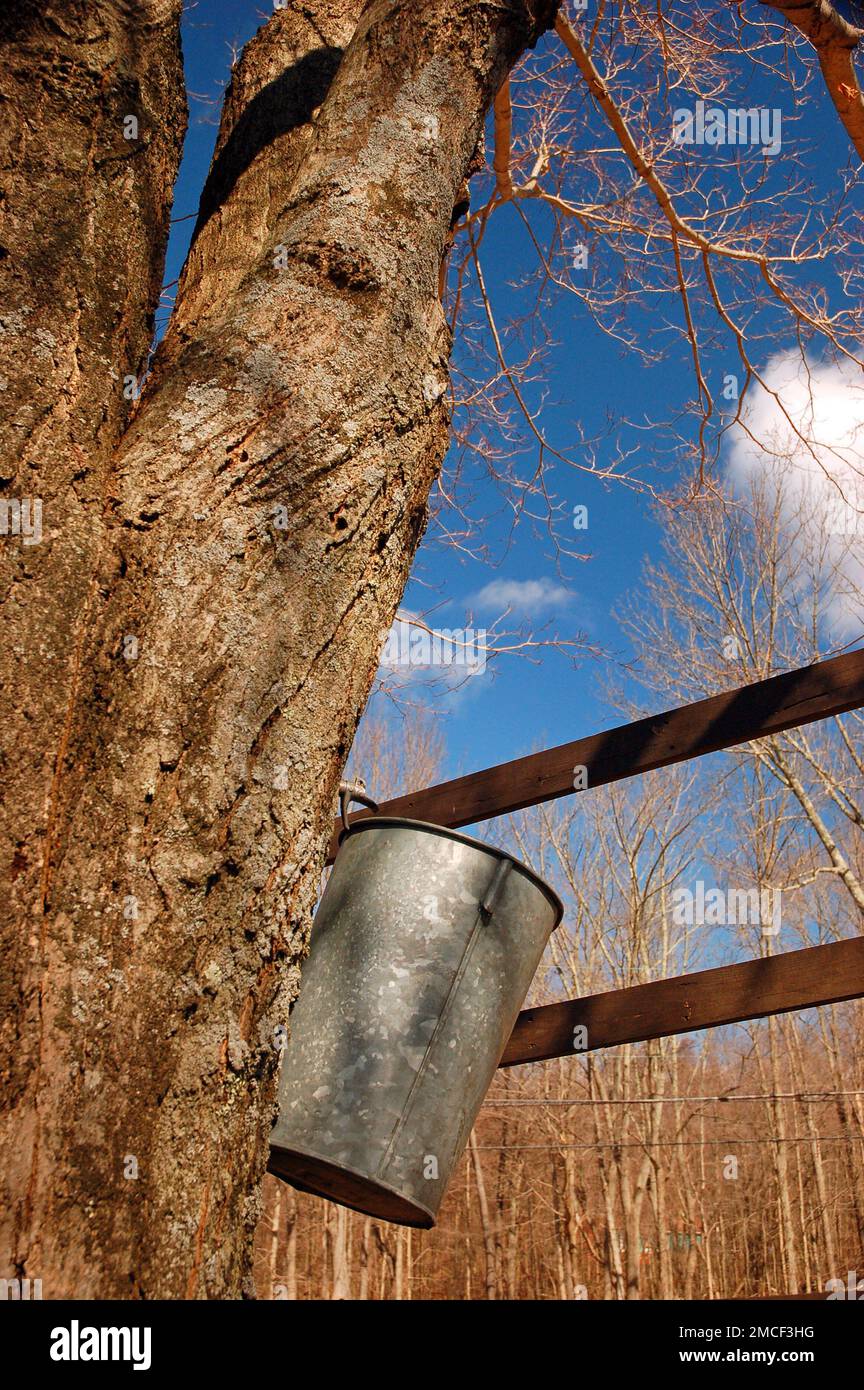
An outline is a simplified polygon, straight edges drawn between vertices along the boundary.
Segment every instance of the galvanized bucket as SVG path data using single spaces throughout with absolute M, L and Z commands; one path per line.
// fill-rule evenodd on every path
M 463 1150 L 548 939 L 564 911 L 558 897 L 538 876 L 510 855 L 460 833 L 417 821 L 378 816 L 353 823 L 344 836 L 317 913 L 281 1074 L 278 1121 L 271 1137 L 269 1170 L 296 1187 L 387 1221 L 427 1228 L 433 1226 L 453 1167 Z

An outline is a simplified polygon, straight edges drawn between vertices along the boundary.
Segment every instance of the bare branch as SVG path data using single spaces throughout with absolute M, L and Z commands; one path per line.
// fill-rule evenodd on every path
M 502 198 L 511 198 L 513 191 L 513 187 L 510 170 L 510 161 L 512 130 L 512 111 L 509 76 L 496 96 L 494 104 L 495 143 L 493 168 L 496 176 L 496 188 Z
M 864 35 L 864 31 L 849 24 L 827 0 L 759 0 L 763 5 L 779 11 L 814 47 L 830 97 L 857 153 L 864 161 L 864 100 L 853 60 L 853 54 Z

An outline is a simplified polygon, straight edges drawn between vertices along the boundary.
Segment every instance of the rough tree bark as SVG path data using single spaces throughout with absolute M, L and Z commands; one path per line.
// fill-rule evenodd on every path
M 14 1277 L 31 1265 L 31 1224 L 46 1217 L 33 1206 L 31 1185 L 41 1163 L 63 1168 L 67 1156 L 46 1150 L 35 1101 L 41 1058 L 54 1044 L 43 1026 L 42 995 L 50 919 L 45 910 L 46 845 L 55 817 L 55 778 L 60 772 L 71 704 L 82 677 L 79 654 L 103 523 L 103 502 L 110 459 L 131 408 L 122 378 L 139 376 L 146 362 L 162 274 L 172 195 L 187 117 L 179 36 L 181 0 L 142 0 L 137 4 L 11 0 L 0 18 L 0 495 L 41 508 L 41 542 L 30 544 L 10 533 L 0 537 L 0 599 L 3 640 L 0 650 L 0 959 L 0 1100 L 4 1114 L 0 1137 L 0 1267 Z M 69 976 L 50 985 L 61 992 L 70 988 Z
M 447 443 L 447 336 L 437 283 L 455 202 L 475 154 L 485 112 L 513 63 L 555 18 L 552 0 L 309 1 L 275 14 L 249 46 L 231 82 L 220 137 L 171 324 L 133 418 L 98 479 L 86 470 L 103 445 L 81 445 L 89 544 L 77 550 L 61 507 L 48 517 L 54 474 L 72 465 L 43 451 L 45 515 L 60 552 L 45 585 L 54 584 L 64 663 L 38 667 L 53 714 L 44 748 L 31 746 L 26 713 L 37 709 L 36 658 L 44 617 L 29 598 L 14 651 L 4 645 L 2 679 L 29 681 L 14 756 L 43 768 L 43 783 L 5 829 L 4 855 L 15 870 L 18 980 L 9 994 L 8 1047 L 17 1059 L 4 1120 L 4 1240 L 14 1272 L 42 1278 L 45 1296 L 233 1297 L 245 1288 L 272 1115 L 279 1026 L 295 993 L 339 775 L 425 521 L 426 500 Z M 176 49 L 176 6 L 152 4 L 159 21 L 130 46 L 136 66 L 153 43 L 164 74 Z M 131 353 L 113 341 L 91 372 L 124 376 Z M 131 10 L 117 0 L 98 13 L 129 35 Z M 35 545 L 17 557 L 22 567 L 48 564 Z M 116 314 L 118 290 L 106 289 L 98 263 L 93 277 Z M 46 53 L 54 36 L 41 28 L 32 43 Z M 46 408 L 42 382 L 32 409 Z

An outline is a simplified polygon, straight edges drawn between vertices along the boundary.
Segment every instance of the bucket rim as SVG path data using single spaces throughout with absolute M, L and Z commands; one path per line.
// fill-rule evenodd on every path
M 298 1190 L 379 1220 L 392 1224 L 419 1229 L 433 1229 L 437 1223 L 440 1201 L 433 1209 L 394 1185 L 351 1165 L 339 1162 L 306 1145 L 284 1144 L 278 1143 L 278 1122 L 270 1138 L 267 1171 Z M 325 1180 L 346 1175 L 359 1180 L 365 1187 L 365 1194 L 357 1193 L 355 1201 L 345 1195 L 335 1196 L 332 1183 Z M 375 1197 L 393 1197 L 404 1205 L 405 1213 L 401 1218 L 383 1214 L 380 1208 L 373 1209 Z M 317 1174 L 303 1178 L 297 1172 L 296 1165 L 292 1168 L 292 1160 L 310 1160 L 319 1165 Z
M 542 891 L 553 907 L 555 918 L 549 934 L 557 929 L 563 919 L 564 911 L 563 902 L 555 890 L 538 874 L 521 860 L 508 851 L 457 830 L 434 823 L 396 816 L 382 815 L 373 815 L 355 819 L 343 834 L 340 845 L 355 835 L 365 830 L 390 826 L 424 831 L 457 841 L 485 852 L 499 859 L 507 860 Z

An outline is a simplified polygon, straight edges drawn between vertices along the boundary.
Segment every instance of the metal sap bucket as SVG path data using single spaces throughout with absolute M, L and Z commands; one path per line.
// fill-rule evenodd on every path
M 506 853 L 457 832 L 416 821 L 378 816 L 356 822 L 346 831 L 317 912 L 280 1080 L 278 1120 L 271 1137 L 269 1170 L 295 1187 L 387 1221 L 427 1228 L 433 1226 L 453 1167 L 463 1150 L 548 939 L 564 912 L 559 898 L 537 875 Z

